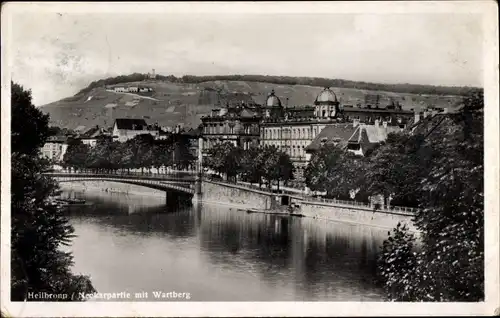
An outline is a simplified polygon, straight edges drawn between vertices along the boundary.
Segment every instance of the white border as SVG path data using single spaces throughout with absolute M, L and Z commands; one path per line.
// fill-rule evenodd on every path
M 2 64 L 1 151 L 2 173 L 1 220 L 1 309 L 3 313 L 13 317 L 30 316 L 44 317 L 57 316 L 184 316 L 342 316 L 355 316 L 368 315 L 372 316 L 393 315 L 403 316 L 426 315 L 493 315 L 499 304 L 499 191 L 499 156 L 498 37 L 498 9 L 495 1 L 458 1 L 396 2 L 263 2 L 259 3 L 243 2 L 236 3 L 222 2 L 203 3 L 199 2 L 183 3 L 44 3 L 7 3 L 2 6 L 1 60 Z M 10 72 L 12 47 L 8 47 L 12 14 L 26 11 L 76 13 L 100 12 L 119 13 L 206 13 L 253 13 L 264 14 L 287 13 L 366 13 L 370 14 L 395 13 L 483 13 L 484 29 L 484 47 L 485 127 L 485 234 L 486 258 L 485 267 L 486 281 L 486 301 L 479 303 L 390 303 L 356 302 L 186 302 L 179 303 L 141 302 L 33 303 L 10 303 L 10 155 L 10 106 Z

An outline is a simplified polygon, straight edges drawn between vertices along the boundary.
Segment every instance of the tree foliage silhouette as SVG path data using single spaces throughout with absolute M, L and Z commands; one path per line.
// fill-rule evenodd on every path
M 50 203 L 50 197 L 58 193 L 58 184 L 51 178 L 41 173 L 47 166 L 47 161 L 39 158 L 39 149 L 44 143 L 49 133 L 48 124 L 48 116 L 43 114 L 32 105 L 31 98 L 31 93 L 18 84 L 12 83 L 11 92 L 11 127 L 12 133 L 11 176 L 11 301 L 38 300 L 28 296 L 32 293 L 45 292 L 49 294 L 64 294 L 68 296 L 63 300 L 83 300 L 80 296 L 80 292 L 91 293 L 95 291 L 88 277 L 71 273 L 70 267 L 73 261 L 71 253 L 62 251 L 61 246 L 70 244 L 74 230 L 59 207 Z

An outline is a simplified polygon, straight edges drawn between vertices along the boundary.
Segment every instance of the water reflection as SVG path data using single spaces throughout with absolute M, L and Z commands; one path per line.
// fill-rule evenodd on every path
M 170 289 L 180 292 L 187 291 L 192 294 L 191 300 L 207 301 L 214 300 L 228 301 L 233 300 L 263 301 L 268 300 L 325 300 L 338 301 L 381 300 L 382 292 L 373 285 L 376 252 L 387 232 L 376 228 L 323 221 L 307 218 L 290 218 L 276 215 L 252 214 L 221 206 L 199 205 L 188 208 L 170 209 L 164 200 L 121 195 L 73 193 L 90 201 L 95 205 L 73 209 L 69 213 L 77 235 L 73 247 L 75 258 L 75 270 L 92 274 L 93 283 L 100 292 L 118 292 L 125 290 L 134 292 Z

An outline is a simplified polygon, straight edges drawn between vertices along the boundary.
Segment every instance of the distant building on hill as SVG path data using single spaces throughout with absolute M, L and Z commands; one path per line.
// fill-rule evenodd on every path
M 153 68 L 151 73 L 148 72 L 147 77 L 147 79 L 153 80 L 157 79 L 156 78 L 155 68 L 154 70 Z
M 112 135 L 113 140 L 116 140 L 120 142 L 125 142 L 139 135 L 144 134 L 149 134 L 156 138 L 159 134 L 159 130 L 149 126 L 144 119 L 137 119 L 122 118 L 116 119 L 113 126 Z

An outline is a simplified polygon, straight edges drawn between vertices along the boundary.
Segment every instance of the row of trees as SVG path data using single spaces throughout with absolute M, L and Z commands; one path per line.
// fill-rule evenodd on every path
M 239 81 L 260 82 L 287 85 L 304 85 L 324 87 L 354 88 L 355 89 L 387 91 L 401 93 L 425 94 L 438 95 L 460 95 L 464 96 L 479 89 L 470 87 L 457 87 L 408 84 L 387 84 L 373 83 L 336 79 L 309 77 L 276 76 L 264 75 L 227 75 L 205 76 L 185 75 L 181 77 L 176 77 L 172 75 L 166 76 L 158 75 L 155 77 L 159 80 L 182 83 L 200 83 L 210 81 L 220 81 L 224 80 L 231 81 Z M 92 82 L 89 86 L 81 90 L 78 94 L 84 94 L 89 92 L 94 88 L 109 85 L 131 82 L 142 81 L 147 78 L 147 74 L 134 73 L 133 74 L 107 78 Z
M 311 161 L 305 171 L 306 184 L 312 191 L 327 191 L 327 196 L 342 199 L 354 199 L 358 201 L 367 201 L 369 195 L 382 195 L 386 200 L 386 204 L 396 205 L 410 207 L 417 207 L 422 193 L 421 181 L 429 172 L 431 161 L 435 156 L 437 150 L 425 143 L 422 134 L 413 135 L 405 133 L 391 133 L 383 145 L 380 145 L 373 149 L 364 157 L 357 156 L 338 147 L 328 145 L 323 147 L 311 157 Z
M 72 253 L 60 251 L 61 245 L 70 245 L 74 230 L 60 208 L 51 204 L 49 198 L 59 193 L 57 182 L 41 173 L 48 168 L 48 162 L 40 158 L 39 150 L 44 144 L 50 133 L 48 127 L 49 117 L 33 106 L 31 92 L 12 82 L 11 89 L 11 251 L 11 301 L 32 301 L 38 299 L 27 297 L 29 293 L 45 292 L 51 294 L 67 294 L 66 300 L 85 300 L 80 297 L 80 293 L 91 293 L 96 292 L 87 276 L 75 275 L 70 271 L 73 262 Z
M 106 139 L 99 140 L 94 148 L 84 144 L 79 140 L 75 140 L 71 141 L 65 154 L 63 160 L 63 166 L 77 170 L 90 169 L 97 172 L 137 169 L 146 169 L 150 171 L 152 167 L 156 168 L 165 167 L 173 167 L 176 169 L 184 169 L 192 167 L 195 158 L 190 149 L 190 140 L 185 136 L 178 134 L 170 136 L 170 138 L 165 140 L 155 140 L 150 134 L 138 135 L 138 136 L 123 143 Z
M 227 175 L 228 180 L 236 181 L 238 175 L 242 181 L 253 183 L 258 183 L 260 187 L 265 182 L 270 188 L 273 182 L 277 183 L 279 188 L 280 182 L 286 182 L 293 179 L 294 167 L 289 156 L 284 152 L 280 151 L 277 147 L 271 146 L 250 147 L 247 151 L 235 146 L 232 143 L 226 142 L 217 145 L 209 149 L 207 158 L 203 165 L 219 173 Z
M 483 109 L 484 105 L 482 91 L 464 97 L 462 110 L 457 114 L 432 118 L 427 129 L 411 134 L 391 134 L 385 143 L 374 150 L 370 156 L 363 158 L 355 157 L 338 149 L 325 147 L 312 157 L 311 165 L 306 169 L 306 182 L 312 189 L 325 190 L 332 195 L 347 196 L 352 189 L 357 189 L 357 196 L 379 194 L 393 198 L 392 203 L 400 205 L 419 207 L 419 211 L 414 218 L 414 222 L 421 235 L 418 244 L 414 235 L 405 227 L 398 226 L 384 243 L 380 254 L 378 266 L 380 278 L 390 300 L 405 301 L 480 301 L 484 299 L 484 192 L 483 183 L 484 166 L 483 157 Z

